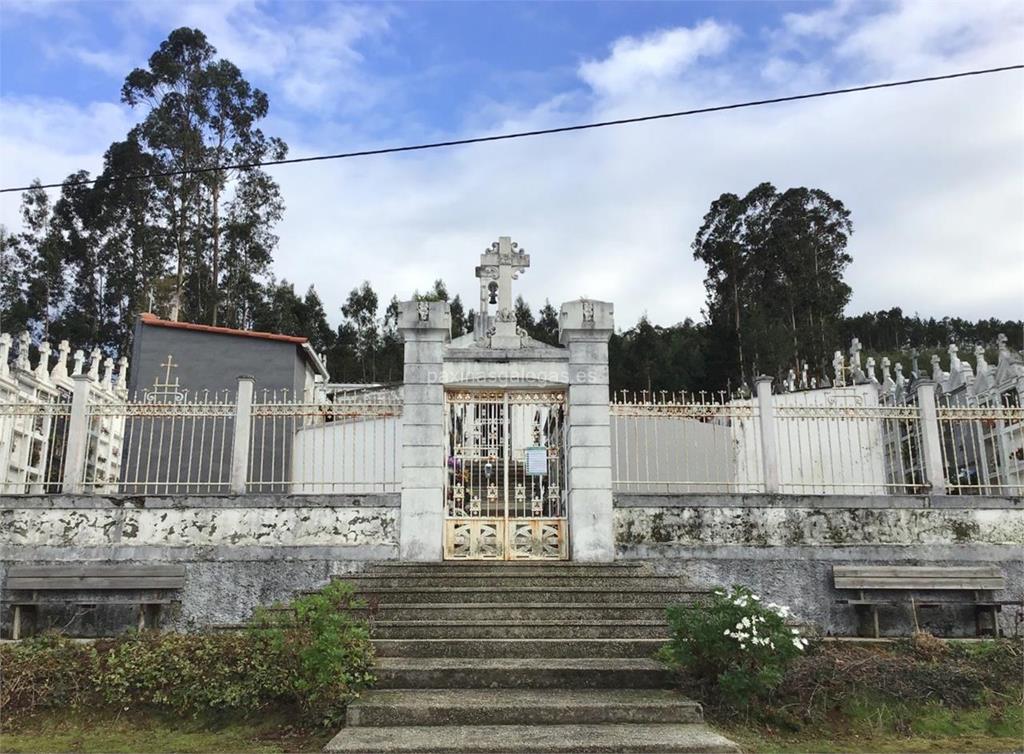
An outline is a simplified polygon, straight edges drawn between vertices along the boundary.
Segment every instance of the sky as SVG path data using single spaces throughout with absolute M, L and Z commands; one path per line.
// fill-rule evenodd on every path
M 1024 70 L 995 75 L 591 131 L 421 152 L 272 168 L 287 203 L 273 273 L 303 290 L 314 283 L 334 323 L 349 290 L 368 279 L 384 301 L 427 289 L 437 277 L 471 305 L 477 298 L 473 269 L 481 252 L 500 235 L 511 235 L 532 257 L 516 288 L 535 308 L 584 296 L 615 302 L 618 327 L 627 329 L 643 315 L 663 325 L 702 317 L 704 269 L 689 247 L 711 202 L 725 191 L 742 195 L 761 182 L 824 189 L 850 209 L 854 226 L 846 280 L 854 290 L 848 314 L 897 306 L 926 317 L 1024 318 Z M 78 169 L 98 170 L 104 150 L 143 116 L 119 102 L 121 83 L 178 26 L 200 27 L 217 49 L 270 97 L 264 132 L 285 138 L 292 157 L 349 151 L 582 123 L 1024 62 L 1024 3 L 1014 0 L 777 2 L 372 3 L 152 0 L 145 2 L 0 0 L 0 186 L 59 181 Z M 0 222 L 18 228 L 18 194 L 0 194 Z

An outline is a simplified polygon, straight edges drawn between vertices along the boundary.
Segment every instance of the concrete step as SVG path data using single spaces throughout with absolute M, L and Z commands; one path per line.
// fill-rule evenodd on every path
M 666 591 L 658 589 L 642 588 L 627 590 L 614 590 L 605 588 L 553 586 L 477 587 L 445 586 L 430 587 L 388 587 L 359 589 L 357 593 L 371 604 L 414 603 L 439 605 L 451 603 L 558 603 L 565 604 L 588 603 L 604 603 L 653 605 L 663 608 L 670 604 L 692 603 L 702 594 L 686 591 Z
M 479 576 L 458 574 L 444 575 L 442 580 L 435 574 L 425 575 L 395 575 L 377 574 L 346 577 L 336 577 L 354 585 L 359 590 L 371 591 L 380 588 L 399 588 L 417 589 L 421 587 L 437 587 L 442 584 L 446 586 L 457 587 L 517 588 L 524 587 L 561 587 L 587 589 L 608 589 L 622 591 L 637 589 L 671 591 L 688 590 L 686 581 L 677 577 L 638 575 L 631 572 L 618 575 L 603 576 L 597 575 L 589 576 L 554 574 L 490 575 Z
M 547 638 L 567 640 L 575 639 L 616 638 L 652 638 L 667 639 L 669 633 L 667 624 L 665 620 L 645 621 L 520 621 L 511 624 L 506 621 L 487 621 L 385 620 L 372 623 L 372 634 L 374 638 L 389 639 L 412 639 L 416 638 L 441 639 L 475 638 L 508 639 L 526 638 L 543 639 Z
M 609 577 L 627 575 L 636 576 L 653 573 L 648 564 L 610 563 L 592 564 L 563 561 L 517 561 L 503 562 L 465 561 L 448 561 L 437 564 L 407 563 L 379 564 L 370 566 L 360 571 L 358 575 L 375 576 L 429 576 L 433 577 L 464 576 L 570 576 Z
M 701 706 L 673 691 L 638 689 L 617 690 L 478 689 L 395 689 L 370 691 L 348 706 L 346 724 L 350 726 L 377 727 L 382 726 L 517 725 L 548 725 L 616 723 L 703 723 Z
M 376 663 L 377 689 L 424 688 L 472 689 L 485 688 L 582 689 L 586 688 L 635 689 L 669 688 L 672 682 L 672 674 L 660 663 L 651 659 L 599 658 L 446 658 L 380 657 Z
M 550 638 L 440 638 L 400 639 L 373 638 L 373 646 L 378 657 L 430 657 L 519 658 L 536 657 L 561 658 L 652 657 L 667 641 L 659 638 L 575 638 L 568 640 L 564 637 Z
M 384 603 L 372 615 L 378 620 L 425 620 L 462 622 L 478 620 L 488 620 L 513 622 L 539 620 L 550 620 L 584 622 L 596 620 L 666 620 L 665 605 L 639 605 L 628 603 L 545 603 L 541 602 L 493 603 L 471 603 L 430 604 L 426 603 Z
M 586 752 L 593 754 L 687 754 L 699 752 L 703 754 L 731 754 L 740 750 L 735 744 L 701 724 L 606 724 L 602 725 L 543 725 L 447 726 L 440 735 L 437 727 L 429 726 L 344 728 L 323 749 L 328 752 L 399 754 L 563 754 Z

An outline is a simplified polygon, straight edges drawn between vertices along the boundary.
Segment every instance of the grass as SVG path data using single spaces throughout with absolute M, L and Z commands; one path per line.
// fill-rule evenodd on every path
M 790 754 L 846 752 L 902 752 L 1013 752 L 1024 748 L 1024 710 L 1018 708 L 1005 714 L 990 706 L 951 710 L 935 703 L 908 708 L 860 700 L 837 711 L 830 722 L 797 731 L 783 730 L 754 722 L 710 721 L 713 727 L 743 746 L 745 752 L 761 754 Z M 52 711 L 35 717 L 18 731 L 0 734 L 0 751 L 9 754 L 77 752 L 83 754 L 102 752 L 144 754 L 173 751 L 185 754 L 207 754 L 228 751 L 244 754 L 276 754 L 286 752 L 320 752 L 335 731 L 313 731 L 292 727 L 290 716 L 279 714 L 250 719 L 228 718 L 181 719 L 158 713 L 133 711 L 116 717 L 108 715 L 69 715 Z
M 761 754 L 802 754 L 806 752 L 880 752 L 1015 752 L 1024 748 L 1024 709 L 1019 707 L 1004 709 L 987 706 L 962 709 L 950 709 L 938 704 L 929 704 L 895 707 L 891 704 L 860 701 L 833 715 L 831 721 L 797 731 L 780 730 L 763 724 L 744 724 L 731 721 L 715 726 L 724 734 L 742 745 L 745 751 Z
M 252 719 L 211 717 L 196 719 L 183 719 L 160 713 L 131 711 L 115 717 L 108 714 L 87 715 L 51 711 L 34 717 L 15 731 L 0 733 L 0 750 L 6 754 L 52 753 L 73 752 L 84 754 L 103 753 L 161 754 L 172 751 L 184 754 L 217 754 L 228 751 L 244 754 L 276 754 L 284 752 L 320 752 L 335 731 L 312 731 L 292 727 L 288 717 L 283 714 L 262 716 Z

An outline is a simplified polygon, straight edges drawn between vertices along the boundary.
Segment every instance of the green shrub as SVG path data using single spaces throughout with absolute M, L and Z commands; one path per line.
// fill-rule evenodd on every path
M 358 691 L 375 680 L 372 672 L 373 656 L 368 627 L 365 621 L 356 618 L 353 611 L 366 605 L 355 597 L 353 587 L 346 582 L 334 581 L 319 592 L 299 598 L 292 603 L 292 612 L 261 611 L 254 621 L 254 630 L 263 633 L 279 648 L 287 648 L 296 658 L 294 686 L 304 709 L 325 725 L 341 721 L 346 702 L 358 695 Z M 294 621 L 286 628 L 280 628 L 280 622 Z
M 0 646 L 0 718 L 6 728 L 17 727 L 26 717 L 45 709 L 103 708 L 122 712 L 139 706 L 191 716 L 225 712 L 252 714 L 272 706 L 296 707 L 310 724 L 323 725 L 338 723 L 348 702 L 372 681 L 373 656 L 367 625 L 352 613 L 359 606 L 350 585 L 335 581 L 318 593 L 297 599 L 287 608 L 260 612 L 247 630 L 196 634 L 134 633 L 119 638 L 85 643 L 50 634 Z
M 40 709 L 72 707 L 93 695 L 100 655 L 94 643 L 76 643 L 55 635 L 44 635 L 26 640 L 0 645 L 0 721 L 7 721 L 17 714 L 30 714 Z
M 743 587 L 733 587 L 731 591 L 716 590 L 706 603 L 699 606 L 676 605 L 669 608 L 668 613 L 672 636 L 670 642 L 663 651 L 663 657 L 682 671 L 690 682 L 701 688 L 703 695 L 718 698 L 730 706 L 744 708 L 761 700 L 780 683 L 790 662 L 802 653 L 808 643 L 797 631 L 786 626 L 785 621 L 789 614 L 788 608 L 771 603 L 763 604 L 760 597 Z

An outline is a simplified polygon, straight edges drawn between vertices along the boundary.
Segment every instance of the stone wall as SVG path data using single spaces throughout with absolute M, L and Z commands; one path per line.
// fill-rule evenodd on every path
M 9 564 L 132 563 L 185 563 L 186 577 L 180 604 L 165 612 L 165 625 L 180 629 L 213 624 L 234 624 L 245 620 L 256 606 L 289 599 L 301 590 L 321 587 L 332 575 L 358 570 L 368 561 L 398 558 L 399 494 L 376 495 L 155 497 L 53 496 L 0 498 L 0 582 L 4 582 Z M 134 623 L 133 608 L 105 606 L 103 610 L 48 608 L 39 615 L 43 625 L 64 626 L 77 634 L 106 633 Z M 8 635 L 10 612 L 5 610 L 2 617 L 4 635 Z
M 769 599 L 791 605 L 799 619 L 831 634 L 854 634 L 857 628 L 854 610 L 835 601 L 842 596 L 832 586 L 833 564 L 998 565 L 1009 585 L 999 598 L 1024 600 L 1024 502 L 1021 498 L 719 495 L 616 495 L 614 514 L 618 560 L 648 560 L 658 572 L 679 575 L 696 589 L 735 584 L 749 585 Z M 303 590 L 318 588 L 333 575 L 357 571 L 370 561 L 397 559 L 399 536 L 399 494 L 374 495 L 266 495 L 190 497 L 21 496 L 0 497 L 0 587 L 10 564 L 105 563 L 185 563 L 187 580 L 178 606 L 167 612 L 167 626 L 179 629 L 244 622 L 254 607 L 288 599 Z M 44 625 L 62 626 L 78 634 L 107 633 L 135 623 L 131 607 L 49 610 L 42 615 Z M 921 626 L 942 634 L 973 633 L 973 617 L 969 610 L 939 610 L 921 609 Z M 910 627 L 910 609 L 894 608 L 882 611 L 882 631 L 905 635 Z M 1002 624 L 1007 633 L 1022 632 L 1016 610 L 1007 609 Z M 3 635 L 9 635 L 10 610 L 3 610 Z M 893 596 L 909 603 L 906 593 Z
M 832 585 L 833 565 L 995 565 L 1003 570 L 1008 588 L 996 597 L 1005 600 L 1024 600 L 1024 501 L 1020 498 L 966 497 L 705 495 L 617 495 L 615 503 L 617 558 L 649 560 L 660 573 L 682 575 L 691 587 L 698 589 L 739 584 L 751 587 L 766 598 L 791 606 L 799 619 L 827 634 L 856 635 L 857 619 L 853 609 L 836 601 L 853 595 L 836 591 Z M 971 609 L 923 608 L 918 611 L 921 627 L 942 635 L 974 634 L 974 618 Z M 892 592 L 884 596 L 907 603 L 906 607 L 885 608 L 881 615 L 882 633 L 906 635 L 912 623 L 908 592 Z M 1017 609 L 1007 607 L 1002 616 L 1003 630 L 1020 635 L 1024 618 Z M 956 597 L 950 593 L 926 596 Z

